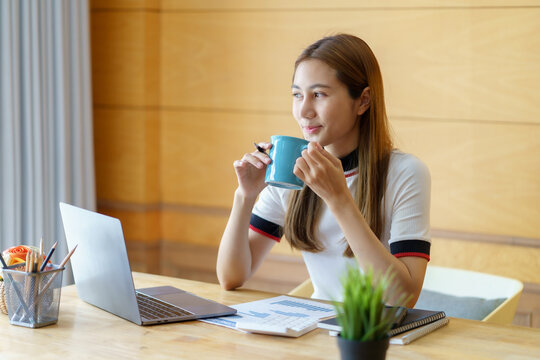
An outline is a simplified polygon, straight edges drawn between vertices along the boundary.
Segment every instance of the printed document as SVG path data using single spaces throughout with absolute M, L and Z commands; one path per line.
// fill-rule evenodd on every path
M 263 319 L 268 320 L 272 317 L 280 317 L 284 316 L 299 317 L 306 319 L 310 318 L 315 321 L 336 315 L 332 305 L 311 300 L 282 295 L 276 297 L 230 306 L 238 311 L 236 315 L 205 319 L 200 319 L 200 321 L 226 327 L 240 331 L 236 326 L 236 322 L 248 322 L 252 323 L 261 322 Z

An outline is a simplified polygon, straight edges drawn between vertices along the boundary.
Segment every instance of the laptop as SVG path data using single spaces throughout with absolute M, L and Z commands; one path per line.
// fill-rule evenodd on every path
M 171 286 L 162 286 L 135 290 L 121 225 L 118 219 L 60 202 L 60 210 L 69 251 L 78 246 L 70 259 L 74 278 L 79 297 L 84 301 L 95 306 L 139 325 L 149 325 L 231 315 L 236 313 L 235 309 Z

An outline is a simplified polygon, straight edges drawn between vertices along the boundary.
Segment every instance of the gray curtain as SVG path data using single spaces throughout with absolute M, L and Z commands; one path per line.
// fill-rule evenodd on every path
M 95 209 L 95 191 L 92 124 L 88 4 L 86 0 L 0 0 L 0 143 L 0 249 L 19 244 L 37 245 L 42 237 L 46 251 L 58 240 L 58 246 L 52 261 L 57 263 L 68 253 L 59 212 L 59 200 L 90 209 Z M 71 282 L 71 275 L 68 271 L 64 277 L 65 282 Z

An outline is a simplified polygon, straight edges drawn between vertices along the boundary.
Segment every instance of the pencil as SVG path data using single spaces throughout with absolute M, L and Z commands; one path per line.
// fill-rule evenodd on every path
M 60 262 L 59 268 L 61 268 L 65 265 L 76 249 L 78 245 L 78 243 L 66 256 L 61 263 Z
M 45 269 L 47 264 L 51 257 L 53 253 L 54 252 L 57 245 L 57 243 L 56 241 L 49 251 L 44 261 L 41 266 L 39 271 L 41 272 Z
M 36 301 L 36 303 L 40 301 L 41 297 L 45 294 L 47 290 L 50 286 L 56 277 L 62 271 L 57 271 L 59 272 L 54 273 L 46 284 L 42 289 Z M 78 245 L 75 245 L 75 246 L 66 256 L 60 264 L 59 263 L 58 269 L 61 269 L 65 265 L 76 249 Z
M 254 144 L 256 148 L 258 151 L 266 154 L 266 153 L 265 149 L 264 149 L 258 145 L 258 144 L 254 142 Z
M 32 250 L 31 249 L 27 252 L 26 256 L 25 271 L 25 272 L 29 272 L 31 259 Z
M 3 260 L 3 256 L 0 252 L 0 260 L 2 264 L 3 269 L 4 268 L 7 268 L 7 265 L 4 259 Z

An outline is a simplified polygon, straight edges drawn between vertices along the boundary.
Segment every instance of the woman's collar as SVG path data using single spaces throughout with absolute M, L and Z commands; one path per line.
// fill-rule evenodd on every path
M 356 149 L 352 151 L 352 152 L 345 156 L 339 159 L 341 160 L 344 171 L 348 171 L 353 169 L 357 167 L 358 165 L 358 150 Z

